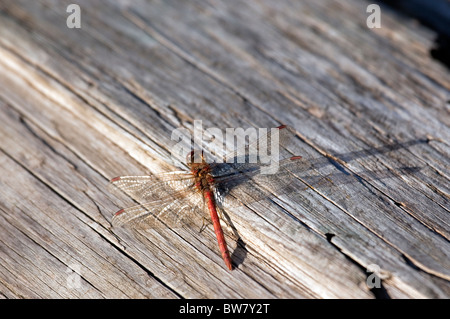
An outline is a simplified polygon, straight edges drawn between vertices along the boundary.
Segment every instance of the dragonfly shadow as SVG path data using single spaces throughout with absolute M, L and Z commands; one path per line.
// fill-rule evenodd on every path
M 242 238 L 239 234 L 231 219 L 225 210 L 220 206 L 218 208 L 220 211 L 221 216 L 223 220 L 231 230 L 233 238 L 236 243 L 236 248 L 232 251 L 231 256 L 230 255 L 232 261 L 235 266 L 238 266 L 243 263 L 243 262 L 246 258 L 248 252 L 246 248 L 246 244 Z
M 408 148 L 414 145 L 429 143 L 425 138 L 411 141 L 386 145 L 376 148 L 371 148 L 353 152 L 324 156 L 319 158 L 281 161 L 282 165 L 276 174 L 270 175 L 262 175 L 258 165 L 245 167 L 245 170 L 240 170 L 239 178 L 233 175 L 226 179 L 226 183 L 217 183 L 216 190 L 218 196 L 217 201 L 226 203 L 227 207 L 239 206 L 243 204 L 249 204 L 266 198 L 275 197 L 300 191 L 309 187 L 334 186 L 365 181 L 374 181 L 392 178 L 398 178 L 399 176 L 416 174 L 422 168 L 415 166 L 406 166 L 377 170 L 368 170 L 352 171 L 345 165 L 357 159 L 373 156 Z M 338 172 L 327 174 L 320 174 L 320 169 L 332 165 Z M 312 174 L 313 170 L 318 174 Z
M 364 149 L 359 151 L 337 154 L 316 159 L 311 160 L 312 164 L 311 167 L 317 169 L 331 165 L 335 167 L 339 172 L 326 175 L 311 175 L 297 176 L 302 180 L 308 184 L 308 186 L 319 187 L 326 181 L 330 182 L 330 185 L 342 185 L 365 181 L 376 181 L 391 178 L 400 178 L 398 176 L 413 175 L 419 172 L 423 168 L 415 166 L 408 166 L 396 167 L 388 169 L 378 170 L 365 170 L 354 172 L 347 169 L 344 165 L 358 159 L 379 155 L 408 148 L 415 145 L 424 144 L 428 144 L 429 139 L 416 139 L 410 141 L 384 145 L 380 147 Z
M 237 241 L 237 243 L 236 247 L 232 253 L 231 256 L 231 258 L 233 262 L 236 266 L 238 266 L 243 263 L 246 258 L 248 251 L 247 251 L 245 242 L 239 237 Z
M 399 143 L 387 144 L 379 147 L 363 149 L 358 151 L 337 154 L 333 154 L 333 157 L 347 163 L 357 159 L 373 156 L 384 154 L 390 152 L 408 148 L 415 145 L 424 144 L 428 144 L 429 140 L 427 139 L 417 139 L 409 141 Z M 331 157 L 325 157 L 321 158 L 312 160 L 314 168 L 318 168 L 332 164 L 338 168 L 341 165 L 335 165 L 336 161 L 333 161 Z
M 401 167 L 397 168 L 380 170 L 364 170 L 353 173 L 354 172 L 343 171 L 326 175 L 318 175 L 298 176 L 302 181 L 308 184 L 308 187 L 319 188 L 327 186 L 335 186 L 361 182 L 379 181 L 384 179 L 393 178 L 397 178 L 400 176 L 413 175 L 419 172 L 423 168 L 419 167 Z

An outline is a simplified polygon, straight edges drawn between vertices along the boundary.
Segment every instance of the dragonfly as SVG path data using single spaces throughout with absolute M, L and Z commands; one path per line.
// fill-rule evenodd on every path
M 193 150 L 186 156 L 186 170 L 168 172 L 145 176 L 121 176 L 111 179 L 111 184 L 135 200 L 139 204 L 117 211 L 114 215 L 112 221 L 113 226 L 131 225 L 131 227 L 179 227 L 196 218 L 205 220 L 209 214 L 217 240 L 219 249 L 226 266 L 230 271 L 234 269 L 220 220 L 226 223 L 224 216 L 224 211 L 263 199 L 296 191 L 298 179 L 295 178 L 295 172 L 310 164 L 300 156 L 291 156 L 282 160 L 276 159 L 271 163 L 277 170 L 273 173 L 267 173 L 267 160 L 262 160 L 261 154 L 276 147 L 281 147 L 294 137 L 295 131 L 286 125 L 282 125 L 275 128 L 275 135 L 270 131 L 255 141 L 248 143 L 247 151 L 243 154 L 237 151 L 228 154 L 220 161 L 210 161 L 202 150 Z

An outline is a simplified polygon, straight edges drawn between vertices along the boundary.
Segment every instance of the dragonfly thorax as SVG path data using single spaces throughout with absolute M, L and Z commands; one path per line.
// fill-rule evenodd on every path
M 213 184 L 214 180 L 211 174 L 210 175 L 211 170 L 210 166 L 206 163 L 193 163 L 191 166 L 191 172 L 194 176 L 195 180 L 195 184 L 196 188 L 200 191 L 210 190 L 212 184 Z

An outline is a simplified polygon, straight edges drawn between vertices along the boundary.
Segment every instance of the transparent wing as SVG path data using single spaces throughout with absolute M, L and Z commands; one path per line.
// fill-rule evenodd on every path
M 203 212 L 203 195 L 194 188 L 194 176 L 188 172 L 182 171 L 178 171 L 146 176 L 121 176 L 112 179 L 110 187 L 113 192 L 121 191 L 131 197 L 134 201 L 141 204 L 123 209 L 117 212 L 114 216 L 112 221 L 114 226 L 128 225 L 140 228 L 147 228 L 170 227 L 175 228 L 180 227 L 188 223 L 198 223 L 195 219 L 202 218 Z
M 239 172 L 235 174 L 230 174 L 216 177 L 214 187 L 215 187 L 216 201 L 225 208 L 230 207 L 235 207 L 240 205 L 247 204 L 266 198 L 275 197 L 303 190 L 307 187 L 298 177 L 296 173 L 312 168 L 310 162 L 298 156 L 276 162 L 277 167 L 276 172 L 271 174 L 262 174 L 260 165 L 240 165 Z
M 286 147 L 295 136 L 295 131 L 288 126 L 284 125 L 275 128 L 269 129 L 265 134 L 261 135 L 259 139 L 252 141 L 244 147 L 239 148 L 227 154 L 218 161 L 208 161 L 213 168 L 213 173 L 217 175 L 226 175 L 230 171 L 234 172 L 243 170 L 247 170 L 251 167 L 267 166 L 272 162 L 279 162 L 281 158 L 290 157 L 286 149 Z M 223 163 L 230 164 L 228 165 L 219 165 Z
M 172 197 L 183 190 L 188 191 L 194 184 L 194 176 L 188 172 L 182 171 L 178 171 L 146 176 L 122 176 L 111 179 L 110 191 L 115 192 L 119 190 L 125 193 L 134 199 L 140 201 L 160 201 Z
M 203 221 L 205 214 L 203 196 L 198 192 L 193 191 L 189 192 L 182 191 L 172 195 L 174 197 L 154 201 L 120 210 L 113 217 L 112 222 L 114 226 L 128 225 L 137 228 L 159 228 L 163 227 L 178 228 L 188 224 L 200 225 Z
M 249 144 L 245 150 L 241 149 L 233 152 L 225 156 L 223 163 L 210 163 L 211 171 L 215 181 L 215 190 L 217 202 L 226 208 L 254 202 L 266 197 L 274 196 L 293 192 L 304 189 L 306 186 L 295 177 L 294 173 L 312 168 L 310 162 L 300 156 L 294 156 L 288 151 L 286 147 L 295 136 L 295 130 L 285 125 L 283 125 L 269 131 L 257 140 Z M 287 158 L 282 160 L 279 158 Z

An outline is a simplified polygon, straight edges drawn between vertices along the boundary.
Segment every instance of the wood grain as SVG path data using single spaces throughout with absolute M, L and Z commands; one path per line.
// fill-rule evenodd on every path
M 3 1 L 0 5 L 0 152 L 0 296 L 7 298 L 444 298 L 450 297 L 449 130 L 450 75 L 447 68 L 429 55 L 434 39 L 433 32 L 382 6 L 382 29 L 367 29 L 366 1 L 213 1 L 80 1 L 82 29 L 66 28 L 68 1 L 22 1 Z M 171 131 L 181 127 L 192 131 L 194 120 L 202 120 L 203 127 L 275 127 L 284 123 L 296 129 L 296 139 L 289 150 L 310 160 L 312 168 L 295 174 L 305 190 L 226 212 L 240 239 L 234 240 L 231 232 L 226 233 L 236 271 L 229 272 L 223 264 L 211 224 L 201 233 L 193 228 L 138 230 L 111 227 L 111 216 L 125 201 L 108 191 L 108 179 L 118 175 L 147 174 L 170 170 L 180 163 L 171 158 Z M 383 287 L 370 291 L 366 283 L 374 264 Z

